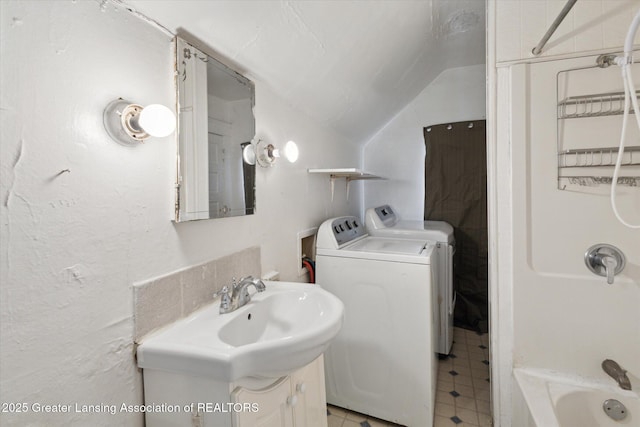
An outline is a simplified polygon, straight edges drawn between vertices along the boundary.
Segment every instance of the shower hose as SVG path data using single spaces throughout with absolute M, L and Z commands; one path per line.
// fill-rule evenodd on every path
M 625 95 L 623 119 L 619 149 L 612 179 L 610 200 L 612 208 L 617 219 L 624 225 L 631 228 L 640 228 L 640 224 L 631 224 L 625 221 L 620 215 L 617 208 L 615 197 L 619 171 L 624 153 L 626 131 L 629 113 L 630 102 L 633 106 L 634 112 L 639 131 L 640 129 L 640 110 L 631 71 L 630 68 L 633 62 L 633 42 L 640 23 L 640 9 L 632 21 L 625 39 L 624 50 L 623 57 L 616 57 L 616 64 L 621 67 Z

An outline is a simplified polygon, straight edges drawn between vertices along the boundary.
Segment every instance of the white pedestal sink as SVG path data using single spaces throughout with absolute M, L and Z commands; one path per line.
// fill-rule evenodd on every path
M 145 369 L 209 377 L 219 381 L 232 382 L 245 377 L 277 378 L 288 374 L 310 363 L 323 353 L 342 326 L 344 306 L 338 298 L 316 285 L 300 283 L 276 282 L 265 281 L 266 288 L 264 292 L 254 294 L 250 302 L 231 313 L 219 314 L 219 300 L 145 338 L 137 350 L 138 367 Z

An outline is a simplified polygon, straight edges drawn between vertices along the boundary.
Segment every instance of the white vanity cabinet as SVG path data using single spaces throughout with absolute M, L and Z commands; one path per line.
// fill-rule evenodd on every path
M 219 381 L 206 377 L 144 369 L 145 405 L 159 405 L 172 406 L 173 410 L 150 411 L 145 414 L 146 427 L 173 427 L 177 426 L 192 427 L 327 427 L 326 400 L 323 357 L 321 354 L 317 359 L 289 375 L 275 380 L 245 378 L 232 383 Z
M 327 427 L 327 415 L 324 364 L 323 356 L 322 355 L 310 364 L 302 368 L 291 375 L 292 388 L 295 392 L 297 397 L 297 402 L 293 407 L 295 427 Z
M 232 416 L 233 422 L 233 427 L 327 427 L 326 404 L 326 396 L 324 382 L 324 366 L 323 357 L 321 356 L 313 362 L 266 388 L 259 390 L 251 390 L 244 387 L 238 387 L 231 393 L 231 401 L 247 407 L 251 405 L 257 405 L 258 411 L 250 411 L 234 412 Z

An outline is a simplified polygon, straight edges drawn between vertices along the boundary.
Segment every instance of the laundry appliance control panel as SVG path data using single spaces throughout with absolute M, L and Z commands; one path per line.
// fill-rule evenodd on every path
M 356 217 L 341 217 L 333 220 L 331 224 L 334 237 L 338 245 L 342 245 L 367 234 L 365 228 Z
M 364 237 L 368 235 L 366 228 L 362 222 L 357 217 L 351 216 L 345 216 L 326 220 L 320 227 L 318 231 L 317 238 L 316 247 L 323 249 L 337 249 L 348 243 Z

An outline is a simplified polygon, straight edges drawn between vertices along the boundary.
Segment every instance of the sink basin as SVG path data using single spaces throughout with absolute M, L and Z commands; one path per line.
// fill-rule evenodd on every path
M 275 378 L 286 375 L 306 365 L 323 353 L 342 326 L 344 306 L 338 298 L 316 285 L 297 283 L 265 281 L 266 291 L 252 295 L 252 301 L 231 313 L 219 314 L 219 300 L 145 338 L 137 350 L 138 366 L 142 368 L 207 376 L 223 381 L 233 381 L 245 377 L 266 377 Z

